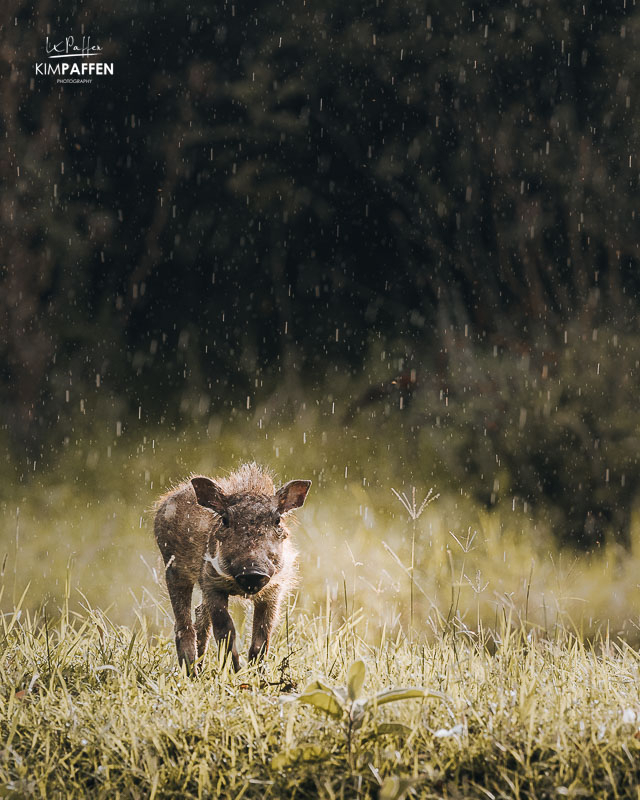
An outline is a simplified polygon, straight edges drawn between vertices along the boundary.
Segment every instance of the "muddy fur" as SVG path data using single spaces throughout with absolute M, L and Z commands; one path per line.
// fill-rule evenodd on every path
M 294 583 L 296 570 L 296 551 L 291 543 L 286 518 L 304 502 L 311 481 L 291 481 L 277 491 L 269 472 L 251 462 L 226 476 L 213 479 L 195 474 L 160 497 L 155 506 L 154 534 L 164 562 L 166 583 L 175 618 L 176 645 L 179 661 L 191 668 L 206 651 L 211 634 L 229 649 L 235 669 L 239 669 L 239 659 L 235 643 L 236 634 L 228 609 L 229 595 L 248 597 L 254 604 L 253 630 L 249 658 L 254 660 L 267 652 L 272 631 L 277 622 L 282 601 Z M 191 598 L 196 582 L 202 590 L 204 602 L 196 609 L 194 625 L 191 615 Z

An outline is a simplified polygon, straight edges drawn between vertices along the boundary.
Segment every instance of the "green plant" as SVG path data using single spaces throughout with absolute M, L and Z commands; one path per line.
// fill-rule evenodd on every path
M 411 560 L 409 569 L 410 587 L 410 614 L 409 631 L 410 639 L 412 640 L 413 629 L 414 625 L 414 581 L 415 559 L 416 529 L 416 524 L 423 512 L 431 503 L 439 498 L 439 494 L 433 495 L 433 488 L 431 488 L 419 506 L 416 501 L 416 487 L 412 486 L 411 500 L 404 491 L 401 493 L 392 487 L 391 491 L 400 502 L 408 514 L 412 522 L 411 529 Z
M 317 679 L 308 684 L 301 694 L 291 696 L 286 698 L 312 707 L 341 723 L 345 736 L 345 743 L 349 764 L 353 767 L 352 752 L 353 734 L 374 719 L 379 706 L 402 700 L 435 698 L 445 701 L 446 697 L 442 692 L 430 690 L 420 687 L 402 687 L 377 692 L 365 699 L 360 699 L 366 676 L 366 666 L 362 660 L 355 660 L 348 670 L 346 686 L 333 687 L 321 680 Z M 329 753 L 315 745 L 306 745 L 291 751 L 286 751 L 274 757 L 272 764 L 273 769 L 279 769 L 301 759 L 320 758 Z M 409 732 L 408 727 L 397 722 L 378 724 L 372 734 L 398 733 Z

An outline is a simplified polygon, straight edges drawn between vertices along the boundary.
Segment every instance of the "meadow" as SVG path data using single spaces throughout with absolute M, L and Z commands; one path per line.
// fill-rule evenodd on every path
M 488 509 L 464 494 L 426 451 L 412 451 L 410 434 L 399 416 L 371 431 L 337 424 L 330 401 L 300 409 L 295 422 L 279 424 L 264 410 L 176 430 L 151 428 L 135 421 L 115 424 L 97 437 L 79 428 L 68 437 L 55 469 L 28 475 L 15 463 L 2 493 L 0 679 L 0 796 L 225 797 L 638 797 L 640 697 L 638 691 L 640 520 L 632 519 L 630 551 L 610 542 L 586 554 L 561 548 L 542 520 L 506 501 Z M 170 609 L 151 532 L 153 499 L 191 471 L 215 475 L 249 458 L 271 466 L 281 479 L 309 478 L 314 482 L 293 534 L 300 553 L 300 577 L 265 663 L 233 675 L 213 651 L 196 679 L 177 669 Z M 246 659 L 249 620 L 240 601 L 232 610 Z

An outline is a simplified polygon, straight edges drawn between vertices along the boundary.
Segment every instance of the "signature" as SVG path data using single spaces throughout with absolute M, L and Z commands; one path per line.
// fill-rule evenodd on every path
M 48 35 L 46 38 L 46 53 L 49 58 L 62 58 L 85 57 L 90 57 L 98 54 L 103 49 L 98 45 L 91 45 L 91 36 L 83 36 L 80 46 L 76 44 L 73 36 L 68 36 L 62 41 L 55 43 L 50 43 Z

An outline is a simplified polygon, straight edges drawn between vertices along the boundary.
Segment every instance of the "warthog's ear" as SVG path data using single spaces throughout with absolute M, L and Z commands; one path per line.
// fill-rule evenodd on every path
M 215 482 L 208 478 L 204 477 L 193 477 L 191 483 L 195 492 L 198 504 L 210 509 L 221 515 L 226 511 L 227 501 L 225 496 L 220 488 Z
M 284 514 L 303 505 L 309 489 L 311 485 L 311 481 L 307 480 L 293 480 L 284 485 L 276 494 L 279 513 Z

